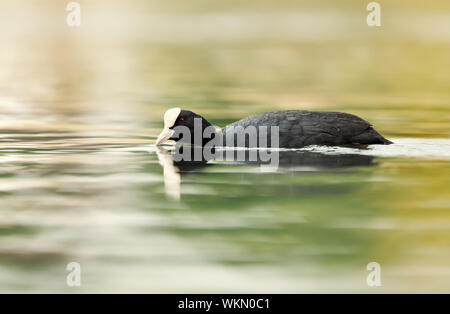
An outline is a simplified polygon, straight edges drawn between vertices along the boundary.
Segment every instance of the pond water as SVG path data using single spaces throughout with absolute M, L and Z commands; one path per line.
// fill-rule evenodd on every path
M 329 7 L 294 6 L 285 0 L 276 5 L 266 1 L 258 10 L 231 2 L 216 8 L 197 0 L 193 7 L 173 7 L 157 2 L 134 1 L 129 4 L 114 1 L 83 5 L 82 27 L 73 30 L 65 25 L 65 8 L 50 2 L 39 6 L 23 1 L 1 7 L 0 20 L 2 45 L 0 56 L 0 292 L 236 292 L 450 292 L 450 88 L 450 37 L 445 4 L 440 14 L 413 1 L 407 9 L 398 4 L 390 6 L 382 29 L 375 30 L 365 25 L 365 10 L 352 1 Z M 313 147 L 280 152 L 280 167 L 266 170 L 256 163 L 217 159 L 201 165 L 178 165 L 172 161 L 171 146 L 158 149 L 153 145 L 163 125 L 163 111 L 176 105 L 199 113 L 219 127 L 254 113 L 282 109 L 334 110 L 354 113 L 373 123 L 378 131 L 396 144 L 369 148 Z M 80 262 L 82 273 L 82 287 L 67 287 L 67 263 Z M 371 262 L 380 263 L 382 287 L 368 287 L 366 265 Z

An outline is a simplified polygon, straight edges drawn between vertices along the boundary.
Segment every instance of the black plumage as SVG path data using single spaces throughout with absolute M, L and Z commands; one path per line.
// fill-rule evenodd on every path
M 336 112 L 322 112 L 298 110 L 283 110 L 256 114 L 233 123 L 214 133 L 215 142 L 212 144 L 217 146 L 248 147 L 264 147 L 297 148 L 312 145 L 385 144 L 392 144 L 375 130 L 370 123 L 352 114 Z M 189 110 L 180 110 L 178 117 L 172 126 L 164 126 L 175 131 L 170 139 L 177 141 L 184 142 L 182 137 L 177 136 L 176 127 L 182 125 L 188 128 L 192 134 L 190 141 L 194 145 L 194 120 L 201 121 L 202 132 L 212 125 L 205 119 Z M 271 140 L 271 127 L 278 127 L 278 145 L 274 145 Z M 211 138 L 202 136 L 202 146 L 209 142 Z M 262 136 L 261 130 L 267 130 L 267 136 Z
M 221 130 L 222 136 L 226 137 L 231 132 L 235 134 L 236 144 L 240 132 L 236 131 L 236 127 L 241 126 L 245 128 L 249 126 L 254 126 L 258 131 L 260 126 L 266 126 L 268 133 L 268 146 L 271 146 L 270 137 L 270 126 L 279 126 L 279 148 L 296 148 L 311 145 L 335 145 L 358 144 L 388 144 L 393 143 L 386 139 L 375 130 L 370 123 L 354 115 L 345 113 L 335 112 L 322 112 L 294 110 L 268 112 L 254 115 L 233 123 Z M 250 139 L 246 138 L 246 147 L 251 146 Z

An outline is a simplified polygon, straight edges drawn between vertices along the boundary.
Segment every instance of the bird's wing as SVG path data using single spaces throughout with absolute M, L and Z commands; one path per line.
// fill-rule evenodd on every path
M 257 127 L 264 126 L 279 126 L 279 147 L 299 147 L 314 144 L 329 144 L 334 145 L 346 143 L 352 138 L 360 134 L 371 127 L 370 123 L 354 115 L 345 113 L 335 112 L 322 112 L 291 110 L 285 111 L 276 111 L 259 114 L 245 118 L 227 126 L 224 131 L 232 130 L 230 127 L 243 126 L 241 127 L 253 126 Z

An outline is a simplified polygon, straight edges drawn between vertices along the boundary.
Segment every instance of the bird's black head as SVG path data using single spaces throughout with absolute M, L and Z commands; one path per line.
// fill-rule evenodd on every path
M 156 145 L 161 144 L 168 140 L 172 140 L 185 143 L 205 145 L 211 138 L 204 138 L 203 136 L 206 128 L 213 126 L 208 121 L 201 116 L 191 111 L 178 108 L 174 108 L 167 110 L 164 116 L 164 128 L 156 141 Z M 200 140 L 200 142 L 196 142 L 196 140 Z

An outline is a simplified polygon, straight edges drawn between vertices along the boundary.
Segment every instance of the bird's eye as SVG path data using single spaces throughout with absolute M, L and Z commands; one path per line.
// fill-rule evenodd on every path
M 184 121 L 184 118 L 179 118 L 178 122 L 181 123 L 185 122 Z

